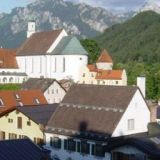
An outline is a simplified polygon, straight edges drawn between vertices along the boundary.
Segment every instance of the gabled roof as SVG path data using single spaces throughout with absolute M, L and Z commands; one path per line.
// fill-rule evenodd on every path
M 6 140 L 0 141 L 0 159 L 3 160 L 43 160 L 41 159 L 46 160 L 45 157 L 46 156 L 45 153 L 41 148 L 34 144 L 31 140 L 27 139 L 18 139 L 16 140 Z
M 16 59 L 16 49 L 5 49 L 1 48 L 0 51 L 0 70 L 1 68 L 10 69 L 17 69 L 18 67 L 18 65 Z
M 62 102 L 53 115 L 48 124 L 48 127 L 59 128 L 79 132 L 83 131 L 88 132 L 102 133 L 108 135 L 112 135 L 112 134 L 128 106 L 135 93 L 138 89 L 137 87 L 121 86 L 110 86 L 94 85 L 78 84 L 74 84 L 70 89 L 65 96 Z
M 41 55 L 46 54 L 48 50 L 51 46 L 53 43 L 58 37 L 62 31 L 62 29 L 58 30 L 57 30 L 41 32 L 34 33 L 31 37 L 26 40 L 18 50 L 17 52 L 17 56 L 32 55 Z
M 111 57 L 105 48 L 101 53 L 97 61 L 97 63 L 104 63 L 102 62 L 107 63 L 113 63 L 113 61 Z
M 0 107 L 0 113 L 2 113 L 6 110 L 4 109 L 10 108 L 14 106 L 20 106 L 20 102 L 24 105 L 38 105 L 36 101 L 37 98 L 39 102 L 39 104 L 47 104 L 47 102 L 43 94 L 40 90 L 19 90 L 15 91 L 3 90 L 4 91 L 0 91 L 0 98 L 3 104 L 4 105 Z
M 122 78 L 123 70 L 100 70 L 102 71 L 98 71 L 96 75 L 96 79 L 105 80 L 114 80 L 112 79 L 117 80 L 121 80 Z
M 56 82 L 61 86 L 58 82 L 59 81 L 54 80 L 56 79 L 44 78 L 30 78 L 25 82 L 23 83 L 21 87 L 23 87 L 21 88 L 25 90 L 28 89 L 40 89 L 43 93 L 55 82 Z
M 58 105 L 59 104 L 45 104 L 47 105 L 31 106 L 25 106 L 17 107 L 17 109 L 32 120 L 38 124 L 41 124 L 46 125 L 48 122 L 50 118 L 55 111 Z
M 62 39 L 54 50 L 52 54 L 59 55 L 88 55 L 87 51 L 86 51 L 80 43 L 78 39 L 76 37 L 70 36 L 65 36 L 67 37 L 63 37 Z

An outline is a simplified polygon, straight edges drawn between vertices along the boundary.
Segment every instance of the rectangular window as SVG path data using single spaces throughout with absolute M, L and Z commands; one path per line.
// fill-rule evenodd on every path
M 40 57 L 40 63 L 39 61 L 40 65 L 40 73 L 42 73 L 42 57 Z
M 95 149 L 96 155 L 96 156 L 103 157 L 105 156 L 105 151 L 103 146 L 99 144 L 97 144 Z
M 33 56 L 31 62 L 32 60 L 31 64 L 32 62 L 31 67 L 31 73 L 35 72 L 34 71 L 34 59 Z
M 134 119 L 129 119 L 128 122 L 128 130 L 134 130 Z
M 79 142 L 77 142 L 77 152 L 81 152 L 81 143 Z
M 22 129 L 22 117 L 17 117 L 17 127 L 18 129 Z
M 69 139 L 68 142 L 68 150 L 73 151 L 77 150 L 76 149 L 76 143 L 73 139 Z
M 88 142 L 82 141 L 81 144 L 81 153 L 89 154 L 90 148 L 90 144 L 86 143 Z
M 5 132 L 1 131 L 0 132 L 0 140 L 5 140 Z
M 27 126 L 31 126 L 31 121 L 29 119 L 27 122 Z
M 50 137 L 50 145 L 54 148 L 61 148 L 61 139 L 57 137 Z
M 63 58 L 63 72 L 65 72 L 65 58 Z
M 57 70 L 57 59 L 55 57 L 55 67 L 54 65 L 55 69 L 54 72 L 58 71 Z

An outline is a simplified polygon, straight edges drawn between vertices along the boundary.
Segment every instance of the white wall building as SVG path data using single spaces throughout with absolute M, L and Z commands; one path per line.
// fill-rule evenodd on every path
M 86 85 L 78 85 L 74 84 L 67 93 L 59 107 L 48 123 L 45 134 L 47 143 L 45 147 L 52 151 L 52 157 L 57 157 L 62 160 L 71 158 L 72 159 L 95 160 L 98 158 L 107 160 L 111 160 L 111 153 L 105 152 L 105 148 L 107 145 L 110 137 L 117 137 L 140 133 L 147 132 L 147 125 L 150 121 L 150 112 L 141 92 L 137 87 L 119 86 Z
M 84 66 L 80 69 L 80 77 L 78 83 L 83 84 L 90 84 L 107 85 L 122 86 L 126 86 L 127 84 L 127 75 L 125 69 L 112 69 L 113 67 L 113 62 L 111 57 L 107 51 L 105 50 L 103 50 L 98 59 L 96 63 L 97 64 L 91 64 Z
M 63 79 L 69 79 L 69 78 L 74 80 L 77 81 L 79 77 L 79 72 L 80 68 L 88 63 L 88 54 L 82 46 L 79 41 L 76 37 L 68 36 L 65 30 L 56 30 L 44 32 L 40 32 L 34 33 L 34 32 L 31 27 L 36 28 L 32 25 L 34 24 L 29 23 L 28 28 L 28 38 L 20 48 L 18 49 L 17 54 L 17 61 L 20 68 L 21 72 L 25 72 L 28 76 L 28 77 L 37 78 L 43 77 L 48 78 L 54 78 L 58 80 Z
M 46 99 L 49 104 L 56 103 L 60 103 L 65 95 L 66 94 L 66 90 L 62 87 L 60 83 L 54 79 L 44 78 L 29 78 L 27 81 L 22 84 L 22 89 L 26 90 L 27 88 L 27 90 L 40 89 L 43 93 Z
M 5 49 L 1 48 L 0 51 L 0 84 L 6 84 L 11 83 L 9 84 L 18 83 L 23 83 L 27 78 L 27 76 L 25 72 L 21 72 L 17 63 L 16 58 L 16 50 L 12 49 Z

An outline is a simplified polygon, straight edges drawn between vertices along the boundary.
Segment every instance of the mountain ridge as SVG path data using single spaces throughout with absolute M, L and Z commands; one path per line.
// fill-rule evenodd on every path
M 0 14 L 0 46 L 11 48 L 17 47 L 25 40 L 26 36 L 27 26 L 27 22 L 30 20 L 36 20 L 37 31 L 43 31 L 52 29 L 63 28 L 70 34 L 76 35 L 82 37 L 93 37 L 104 31 L 107 28 L 117 23 L 121 23 L 123 20 L 123 18 L 120 18 L 106 10 L 102 8 L 98 7 L 93 7 L 86 4 L 75 4 L 71 2 L 60 0 L 38 0 L 30 4 L 25 7 L 20 7 L 14 8 L 10 14 Z
M 120 62 L 135 61 L 142 61 L 150 63 L 160 61 L 160 49 L 159 45 L 160 39 L 160 15 L 152 11 L 146 11 L 140 13 L 131 19 L 121 24 L 119 24 L 115 25 L 108 29 L 102 34 L 100 36 L 96 37 L 96 40 L 102 48 L 107 48 L 112 54 L 116 61 Z

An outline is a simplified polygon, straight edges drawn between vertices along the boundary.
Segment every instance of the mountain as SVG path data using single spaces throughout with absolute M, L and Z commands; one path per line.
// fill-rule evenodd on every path
M 150 0 L 146 1 L 146 3 L 140 8 L 139 12 L 149 11 L 153 11 L 160 14 L 160 1 L 158 0 Z
M 35 20 L 37 27 L 37 31 L 41 31 L 59 28 L 65 28 L 67 32 L 83 37 L 92 37 L 98 35 L 106 29 L 114 24 L 124 21 L 125 17 L 119 17 L 106 10 L 99 7 L 93 7 L 83 3 L 78 4 L 74 4 L 74 3 L 61 0 L 38 0 L 34 2 L 23 8 L 23 7 L 14 8 L 10 14 L 0 14 L 0 46 L 12 48 L 13 47 L 18 47 L 26 38 L 27 22 L 30 20 Z
M 152 11 L 148 11 L 140 13 L 131 19 L 121 24 L 115 25 L 108 29 L 102 34 L 99 36 L 95 38 L 101 48 L 106 48 L 112 55 L 114 59 L 118 62 L 138 61 L 150 63 L 155 62 L 160 62 L 160 15 Z

